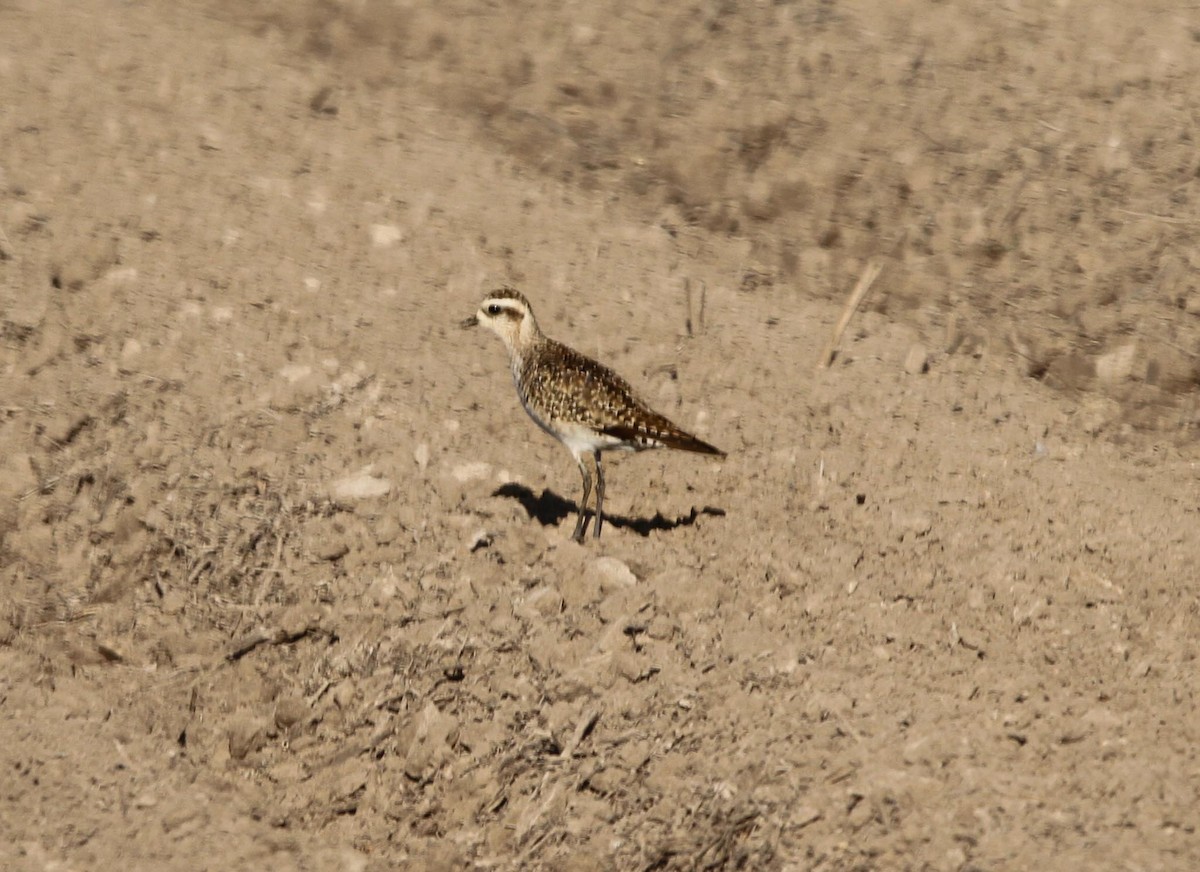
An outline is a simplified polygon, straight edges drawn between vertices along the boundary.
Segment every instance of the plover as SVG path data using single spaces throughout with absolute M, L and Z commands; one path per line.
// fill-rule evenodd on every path
M 664 447 L 724 457 L 726 453 L 688 433 L 641 401 L 627 382 L 609 368 L 542 333 L 527 299 L 515 289 L 503 288 L 486 296 L 476 314 L 462 322 L 463 328 L 484 325 L 502 338 L 509 352 L 511 370 L 522 405 L 537 425 L 562 443 L 575 459 L 582 477 L 582 492 L 573 539 L 583 541 L 587 505 L 593 482 L 586 463 L 586 455 L 591 455 L 596 466 L 595 538 L 600 536 L 604 495 L 604 480 L 600 452 L 612 450 L 636 451 Z

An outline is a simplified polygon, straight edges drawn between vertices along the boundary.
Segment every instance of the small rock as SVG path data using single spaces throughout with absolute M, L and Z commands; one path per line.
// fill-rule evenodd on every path
M 362 769 L 348 762 L 347 770 L 338 777 L 331 792 L 334 799 L 347 799 L 361 793 L 366 788 L 366 776 Z
M 99 278 L 111 267 L 119 262 L 118 240 L 112 237 L 87 237 L 78 242 L 55 258 L 51 266 L 51 279 L 55 287 L 73 291 L 79 290 L 86 284 Z
M 281 729 L 288 729 L 303 721 L 309 714 L 310 708 L 307 702 L 302 698 L 289 696 L 280 698 L 276 703 L 274 717 L 275 725 Z
M 392 485 L 390 481 L 371 473 L 370 466 L 337 480 L 331 485 L 330 492 L 335 499 L 354 500 L 376 498 L 386 495 L 390 492 Z
M 137 339 L 129 338 L 123 344 L 120 354 L 120 358 L 123 363 L 128 364 L 142 352 L 142 345 Z
M 203 123 L 198 125 L 197 134 L 199 145 L 202 150 L 211 151 L 220 151 L 225 141 L 225 134 L 221 129 L 210 123 Z
M 390 544 L 398 538 L 403 530 L 402 525 L 394 518 L 390 516 L 386 516 L 379 519 L 375 524 L 373 530 L 375 541 L 377 545 L 385 545 Z
M 262 748 L 266 741 L 266 724 L 258 718 L 242 717 L 234 720 L 228 729 L 228 746 L 231 759 L 240 761 L 244 759 L 250 754 Z
M 140 521 L 147 529 L 158 532 L 163 532 L 169 529 L 171 523 L 169 518 L 160 507 L 155 506 L 148 509 Z
M 101 641 L 97 641 L 97 650 L 106 662 L 122 662 L 126 660 L 126 657 L 119 648 Z
M 894 511 L 891 518 L 892 526 L 900 532 L 902 539 L 918 538 L 929 533 L 932 528 L 932 519 L 926 514 L 918 512 L 908 512 Z
M 297 638 L 319 627 L 323 616 L 321 608 L 311 604 L 297 604 L 287 608 L 279 619 L 278 624 L 280 630 L 291 638 Z
M 382 606 L 394 600 L 398 594 L 398 586 L 395 576 L 391 574 L 385 574 L 374 579 L 369 585 L 365 594 L 367 601 L 377 606 Z
M 329 85 L 324 85 L 315 92 L 310 99 L 309 105 L 310 110 L 315 113 L 334 115 L 338 114 L 338 107 L 336 102 L 333 98 L 334 88 Z
M 287 382 L 294 384 L 308 377 L 313 371 L 311 366 L 298 364 L 289 364 L 282 367 L 279 371 L 279 375 Z
M 414 460 L 418 467 L 423 472 L 427 468 L 430 457 L 430 450 L 427 443 L 421 443 L 414 449 L 413 456 Z
M 1081 719 L 1085 724 L 1106 730 L 1112 730 L 1123 726 L 1126 720 L 1123 716 L 1104 706 L 1100 706 L 1088 710 Z
M 680 613 L 715 610 L 723 598 L 728 595 L 727 587 L 716 578 L 686 567 L 672 567 L 653 575 L 646 583 L 648 588 L 653 591 L 664 608 L 674 613 Z
M 928 371 L 928 353 L 924 346 L 920 344 L 915 344 L 909 349 L 904 362 L 904 368 L 907 373 L 911 375 L 917 375 L 922 374 Z
M 589 776 L 587 780 L 588 788 L 602 796 L 613 795 L 628 788 L 629 776 L 624 772 L 615 768 L 606 768 L 598 771 Z
M 651 614 L 650 605 L 652 601 L 648 599 L 646 591 L 635 585 L 618 585 L 609 589 L 597 605 L 596 614 L 603 622 L 625 621 L 627 625 L 634 624 L 640 626 Z M 639 615 L 636 621 L 630 619 L 632 615 Z
M 330 695 L 331 700 L 337 708 L 343 711 L 348 711 L 354 703 L 357 695 L 357 684 L 352 680 L 346 680 L 337 684 L 332 691 Z
M 572 39 L 576 44 L 583 45 L 588 45 L 595 44 L 598 39 L 598 31 L 594 28 L 585 24 L 576 24 L 572 30 Z
M 206 815 L 193 805 L 176 806 L 172 803 L 173 807 L 164 810 L 161 820 L 161 825 L 165 833 L 172 834 L 185 833 L 196 829 L 203 824 L 206 819 Z
M 1095 361 L 1095 374 L 1102 383 L 1113 384 L 1124 381 L 1132 375 L 1138 350 L 1136 343 L 1129 343 L 1100 356 Z
M 947 849 L 943 855 L 945 862 L 945 868 L 955 869 L 964 868 L 967 864 L 968 856 L 966 851 L 962 848 L 958 846 Z
M 411 867 L 423 869 L 427 872 L 459 872 L 470 865 L 465 858 L 461 849 L 444 838 L 429 840 L 423 844 L 418 853 L 409 854 L 415 858 Z
M 161 605 L 162 609 L 165 614 L 172 615 L 179 614 L 187 604 L 186 598 L 180 591 L 173 589 L 167 589 L 162 596 Z
M 496 749 L 509 740 L 509 735 L 505 725 L 494 720 L 468 721 L 462 725 L 459 731 L 458 744 L 469 752 L 473 760 L 480 761 L 489 759 Z M 477 770 L 476 777 L 485 783 L 490 782 L 491 774 Z
M 330 562 L 339 560 L 347 555 L 350 551 L 350 545 L 343 540 L 337 539 L 318 545 L 314 550 L 314 554 L 318 560 Z
M 458 465 L 453 469 L 451 473 L 454 479 L 460 483 L 465 483 L 478 480 L 486 479 L 490 476 L 491 468 L 490 464 L 482 461 L 477 461 Z
M 110 288 L 125 289 L 133 287 L 137 282 L 139 275 L 137 268 L 127 267 L 116 267 L 106 271 L 99 279 L 102 284 Z
M 391 247 L 399 242 L 403 238 L 403 234 L 400 228 L 394 225 L 380 224 L 373 224 L 370 228 L 370 236 L 372 244 L 376 247 L 383 248 Z

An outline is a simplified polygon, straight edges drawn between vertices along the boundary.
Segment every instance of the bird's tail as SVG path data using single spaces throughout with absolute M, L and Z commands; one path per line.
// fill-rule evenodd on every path
M 727 456 L 726 452 L 684 431 L 677 431 L 669 436 L 659 440 L 667 447 L 697 453 L 717 456 L 723 458 Z
M 606 427 L 603 432 L 626 441 L 630 444 L 648 448 L 658 446 L 721 457 L 727 457 L 726 452 L 684 431 L 664 419 L 642 426 L 628 426 L 622 425 Z

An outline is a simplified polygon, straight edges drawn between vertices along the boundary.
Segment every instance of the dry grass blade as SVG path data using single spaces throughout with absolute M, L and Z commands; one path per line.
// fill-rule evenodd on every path
M 830 340 L 823 350 L 816 368 L 821 369 L 828 367 L 832 361 L 838 344 L 854 313 L 861 304 L 871 286 L 881 271 L 882 266 L 877 260 L 872 260 L 867 263 L 854 288 L 848 298 Z
M 760 814 L 755 810 L 750 810 L 739 815 L 721 825 L 716 835 L 692 857 L 691 864 L 693 869 L 712 869 L 737 868 L 741 866 L 738 848 L 739 843 L 746 837 L 756 824 Z
M 3 227 L 0 227 L 0 260 L 14 260 L 16 255 L 15 250 L 4 231 Z
M 1181 225 L 1192 225 L 1200 223 L 1200 219 L 1174 216 L 1119 208 L 1114 211 L 1119 213 L 1129 215 L 1135 217 L 1148 219 L 1168 224 Z

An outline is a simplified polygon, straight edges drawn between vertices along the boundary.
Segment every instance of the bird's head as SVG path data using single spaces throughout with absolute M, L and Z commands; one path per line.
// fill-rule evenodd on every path
M 492 292 L 482 301 L 476 314 L 462 322 L 464 327 L 484 326 L 498 335 L 510 350 L 521 348 L 539 335 L 539 330 L 528 301 L 520 292 L 510 288 L 503 288 Z

